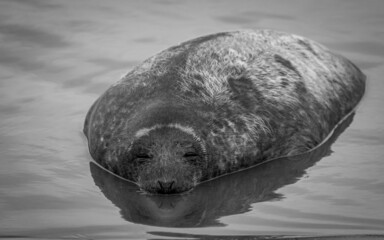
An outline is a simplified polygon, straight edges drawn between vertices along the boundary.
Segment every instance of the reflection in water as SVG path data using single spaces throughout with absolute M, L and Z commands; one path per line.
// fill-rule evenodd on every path
M 122 217 L 128 221 L 148 225 L 172 227 L 196 227 L 217 226 L 224 225 L 217 220 L 221 217 L 251 211 L 251 204 L 259 202 L 280 200 L 283 196 L 274 192 L 279 188 L 297 182 L 305 173 L 306 169 L 312 166 L 323 157 L 330 154 L 330 147 L 336 139 L 352 122 L 354 114 L 351 114 L 335 131 L 331 138 L 319 147 L 308 153 L 292 157 L 278 159 L 252 168 L 203 183 L 187 194 L 179 195 L 151 195 L 140 193 L 137 186 L 114 176 L 91 162 L 90 167 L 92 175 L 96 184 L 107 198 L 120 208 Z
M 303 237 L 280 235 L 282 236 L 260 235 L 255 236 L 239 235 L 234 235 L 228 236 L 216 235 L 188 234 L 183 233 L 163 232 L 158 232 L 154 231 L 152 232 L 147 232 L 150 234 L 159 237 L 165 237 L 175 239 L 196 239 L 215 240 L 219 239 L 224 240 L 234 240 L 232 239 L 241 240 L 272 240 L 270 239 L 277 240 L 321 240 L 319 239 L 326 240 L 349 240 L 353 239 L 358 240 L 373 240 L 384 239 L 379 235 L 357 235 L 353 236 L 349 235 L 326 236 L 320 237 Z

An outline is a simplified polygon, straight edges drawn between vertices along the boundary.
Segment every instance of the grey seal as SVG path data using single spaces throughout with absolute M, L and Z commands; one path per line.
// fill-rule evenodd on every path
M 342 119 L 354 109 L 363 96 L 365 87 L 365 75 L 350 61 L 320 44 L 300 36 L 269 30 L 250 31 L 246 30 L 213 34 L 197 38 L 167 49 L 148 59 L 135 68 L 98 98 L 87 114 L 84 126 L 84 132 L 88 140 L 90 154 L 97 163 L 110 172 L 136 183 L 147 193 L 181 193 L 189 190 L 201 182 L 253 166 L 271 159 L 295 155 L 309 151 L 322 142 Z

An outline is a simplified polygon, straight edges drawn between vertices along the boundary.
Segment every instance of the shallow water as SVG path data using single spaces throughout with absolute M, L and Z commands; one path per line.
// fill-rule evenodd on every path
M 1 0 L 0 6 L 0 237 L 41 238 L 74 238 L 97 239 L 183 238 L 207 235 L 292 235 L 296 236 L 374 234 L 384 234 L 384 110 L 382 106 L 384 85 L 384 1 L 182 1 L 109 1 L 93 0 L 73 1 Z M 243 28 L 272 28 L 305 36 L 322 43 L 356 63 L 368 77 L 367 92 L 350 125 L 331 146 L 325 146 L 314 154 L 295 159 L 285 159 L 247 171 L 203 184 L 188 196 L 150 197 L 137 194 L 137 188 L 106 173 L 90 162 L 86 140 L 82 133 L 82 126 L 87 110 L 100 94 L 138 63 L 164 49 L 180 42 L 211 33 Z

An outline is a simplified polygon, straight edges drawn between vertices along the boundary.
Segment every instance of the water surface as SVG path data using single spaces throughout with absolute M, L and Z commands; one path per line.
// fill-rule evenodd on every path
M 374 234 L 384 234 L 384 109 L 382 105 L 384 100 L 384 24 L 384 1 L 244 1 L 122 1 L 83 0 L 79 1 L 1 0 L 0 6 L 0 236 L 4 237 L 124 239 L 189 237 L 207 235 L 292 235 L 296 236 Z M 351 123 L 332 145 L 326 146 L 314 155 L 293 159 L 286 159 L 240 174 L 202 185 L 188 197 L 151 198 L 138 194 L 136 187 L 113 177 L 92 164 L 82 129 L 85 114 L 95 99 L 135 65 L 162 50 L 183 41 L 207 34 L 245 28 L 251 29 L 268 28 L 299 34 L 318 41 L 355 62 L 368 77 L 367 92 Z

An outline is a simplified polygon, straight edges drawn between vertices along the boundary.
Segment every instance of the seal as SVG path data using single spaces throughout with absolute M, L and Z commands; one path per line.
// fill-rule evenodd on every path
M 295 155 L 309 151 L 322 142 L 339 122 L 354 109 L 363 96 L 365 88 L 365 76 L 355 65 L 345 58 L 332 52 L 320 44 L 300 36 L 270 30 L 226 32 L 200 37 L 167 49 L 148 59 L 135 68 L 98 98 L 87 114 L 84 126 L 84 132 L 88 140 L 90 154 L 97 163 L 112 173 L 134 182 L 144 191 L 150 193 L 180 193 L 190 190 L 199 183 L 229 173 L 244 169 L 275 158 Z

